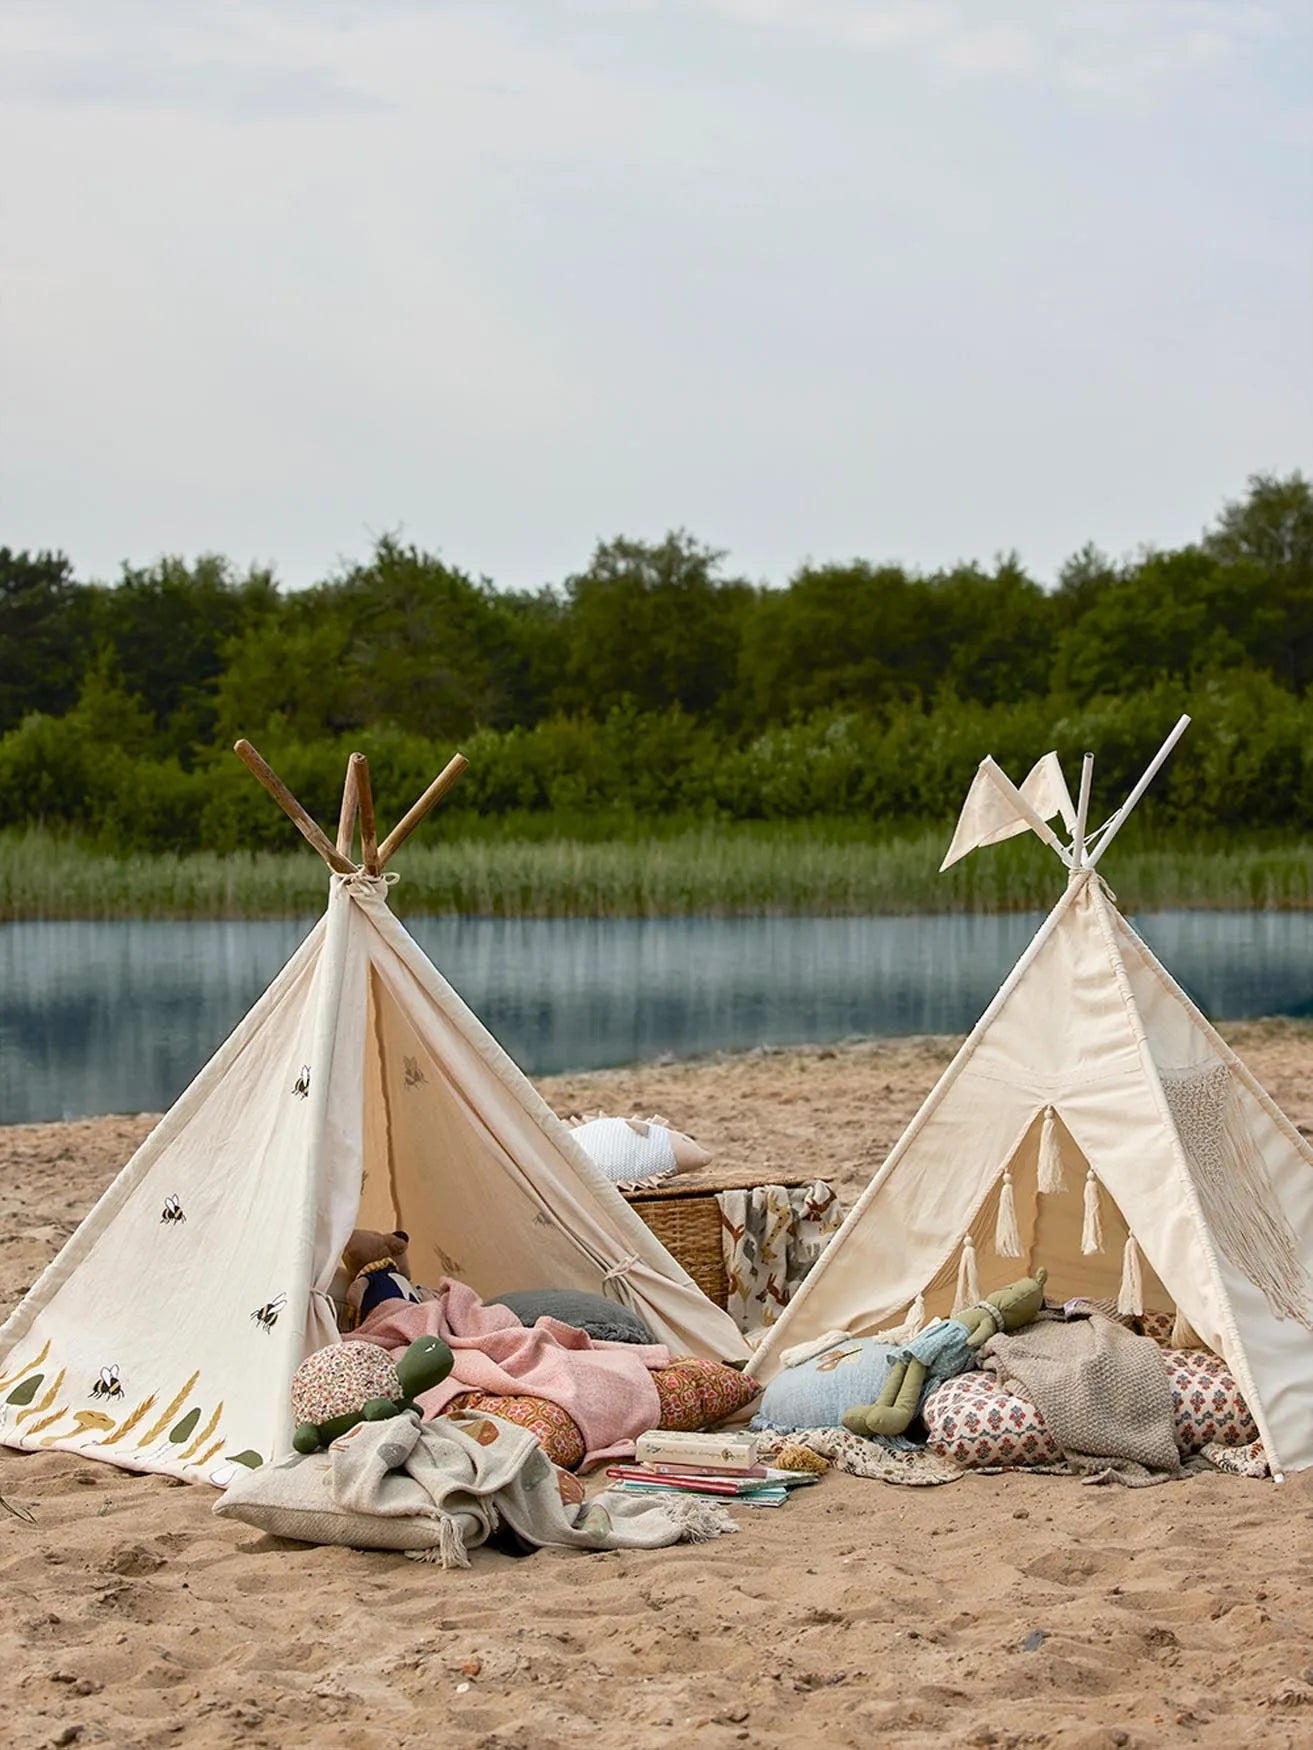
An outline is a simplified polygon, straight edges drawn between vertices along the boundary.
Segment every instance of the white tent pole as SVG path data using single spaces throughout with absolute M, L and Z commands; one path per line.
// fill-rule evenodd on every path
M 1109 822 L 1100 841 L 1087 860 L 1087 867 L 1094 868 L 1136 805 L 1191 721 L 1188 713 L 1182 715 L 1122 805 Z
M 1073 831 L 1072 854 L 1072 870 L 1079 870 L 1084 862 L 1086 831 L 1092 776 L 1093 754 L 1087 751 L 1083 756 L 1078 801 Z
M 987 755 L 980 769 L 986 772 L 995 785 L 1044 842 L 1052 848 L 1067 867 L 1071 867 L 1072 857 L 1055 832 L 991 757 Z

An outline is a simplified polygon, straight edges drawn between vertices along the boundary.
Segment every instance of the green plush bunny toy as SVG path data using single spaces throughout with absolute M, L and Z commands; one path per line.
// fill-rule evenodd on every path
M 1047 1270 L 1041 1267 L 1033 1274 L 1001 1289 L 925 1331 L 892 1357 L 883 1387 L 874 1404 L 853 1407 L 842 1417 L 845 1428 L 864 1436 L 902 1436 L 921 1408 L 929 1386 L 974 1367 L 976 1353 L 988 1338 L 1003 1330 L 1016 1330 L 1033 1321 L 1043 1307 Z
M 293 1448 L 301 1454 L 315 1453 L 363 1420 L 384 1420 L 412 1411 L 422 1413 L 414 1399 L 443 1381 L 451 1371 L 455 1360 L 448 1345 L 433 1335 L 415 1339 L 395 1363 L 382 1347 L 363 1341 L 345 1341 L 319 1350 L 303 1361 L 292 1381 L 291 1402 L 294 1425 Z

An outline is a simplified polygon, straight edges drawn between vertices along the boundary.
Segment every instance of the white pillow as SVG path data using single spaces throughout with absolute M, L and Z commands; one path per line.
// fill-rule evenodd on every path
M 678 1171 L 703 1166 L 711 1159 L 711 1155 L 686 1134 L 674 1130 L 660 1120 L 642 1120 L 634 1118 L 597 1117 L 578 1123 L 571 1133 L 590 1157 L 613 1182 L 626 1183 L 663 1178 Z

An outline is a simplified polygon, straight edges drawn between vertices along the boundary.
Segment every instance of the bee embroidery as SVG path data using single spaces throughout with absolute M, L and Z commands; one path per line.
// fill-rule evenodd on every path
M 407 1056 L 404 1060 L 404 1088 L 410 1089 L 426 1083 L 428 1079 L 419 1066 L 417 1057 Z
M 309 1065 L 303 1065 L 300 1074 L 295 1083 L 292 1090 L 294 1095 L 301 1098 L 308 1098 L 310 1083 L 310 1069 Z
M 116 1364 L 101 1369 L 99 1377 L 91 1388 L 91 1395 L 98 1398 L 113 1399 L 123 1398 L 124 1393 L 119 1379 L 119 1370 Z
M 183 1222 L 187 1219 L 176 1195 L 169 1195 L 165 1200 L 160 1219 L 162 1223 L 174 1223 Z
M 276 1324 L 279 1314 L 286 1304 L 286 1294 L 279 1294 L 269 1302 L 256 1309 L 249 1317 L 264 1331 L 271 1331 Z

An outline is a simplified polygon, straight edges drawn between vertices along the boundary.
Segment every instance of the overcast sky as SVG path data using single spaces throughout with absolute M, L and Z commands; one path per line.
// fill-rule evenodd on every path
M 1303 0 L 267 0 L 0 0 L 0 544 L 64 548 L 83 576 L 113 577 L 121 560 L 217 550 L 306 584 L 390 528 L 501 584 L 531 587 L 582 567 L 596 539 L 688 528 L 754 579 L 781 583 L 804 558 L 887 558 L 926 568 L 1014 548 L 1042 580 L 1088 538 L 1115 552 L 1192 538 L 1251 472 L 1313 466 L 1313 7 Z

